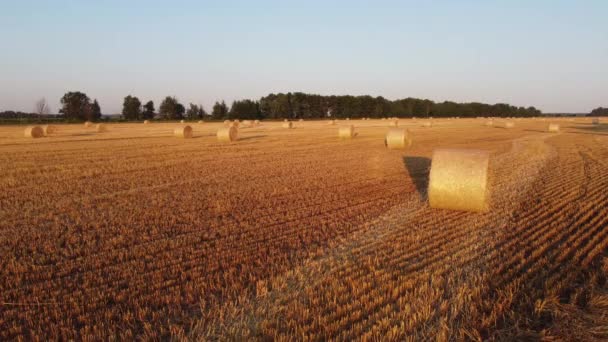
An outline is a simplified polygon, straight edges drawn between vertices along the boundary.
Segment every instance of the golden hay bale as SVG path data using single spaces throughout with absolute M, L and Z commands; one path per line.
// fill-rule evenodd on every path
M 304 122 L 304 119 L 301 118 L 297 121 L 301 122 Z
M 240 121 L 237 119 L 232 122 L 232 126 L 237 127 L 237 129 L 240 125 Z
M 46 125 L 42 126 L 44 136 L 47 136 L 56 132 L 56 127 L 51 125 Z
M 198 123 L 198 124 L 202 124 L 205 122 L 203 120 L 199 120 Z
M 428 191 L 428 196 L 431 207 L 436 208 L 471 211 L 487 211 L 488 207 L 487 194 L 487 181 L 489 158 L 489 152 L 479 150 L 457 149 L 438 149 L 433 152 Z
M 433 126 L 433 122 L 431 121 L 428 121 L 424 122 L 422 126 L 425 127 L 431 127 Z
M 229 142 L 236 141 L 238 138 L 238 129 L 234 126 L 229 126 L 231 127 L 227 127 L 218 129 L 216 136 L 217 136 L 217 140 L 221 142 Z
M 490 120 L 486 122 L 485 125 L 485 126 L 492 127 L 494 124 L 493 120 Z
M 260 120 L 254 120 L 253 124 L 254 126 L 258 126 L 260 124 Z
M 244 127 L 248 127 L 251 126 L 251 121 L 249 120 L 244 120 L 242 123 L 242 124 Z
M 185 120 L 180 120 L 180 123 L 185 123 Z
M 402 149 L 410 147 L 412 143 L 410 132 L 406 129 L 391 128 L 387 133 L 385 137 L 385 146 L 390 149 Z
M 348 121 L 351 119 L 349 118 L 344 119 L 347 121 Z
M 174 128 L 174 135 L 175 137 L 184 138 L 192 138 L 192 135 L 193 131 L 191 127 L 187 125 L 186 126 Z
M 282 126 L 284 128 L 290 129 L 293 128 L 293 123 L 291 121 L 287 121 L 283 123 Z
M 151 122 L 148 120 L 144 120 L 143 124 L 144 122 L 144 124 L 148 124 Z
M 339 128 L 338 133 L 339 138 L 342 139 L 352 139 L 355 135 L 355 129 L 354 125 L 347 125 L 349 126 L 344 126 Z
M 282 120 L 285 122 L 286 122 L 290 121 L 287 119 Z
M 29 126 L 25 128 L 24 133 L 24 137 L 29 138 L 39 138 L 44 136 L 44 131 L 42 127 L 38 126 Z
M 498 127 L 507 129 L 512 128 L 515 126 L 514 122 L 510 121 L 504 121 L 495 126 Z
M 392 127 L 398 127 L 399 123 L 398 120 L 391 120 L 393 121 L 389 122 L 389 126 Z
M 95 128 L 96 132 L 105 132 L 106 130 L 106 126 L 102 124 L 96 124 Z
M 84 126 L 87 127 L 87 128 L 92 126 L 92 123 L 89 121 L 85 121 Z
M 559 124 L 551 123 L 550 125 L 549 123 L 548 130 L 550 132 L 558 132 L 560 131 L 560 127 Z
M 600 119 L 598 118 L 593 118 L 592 120 L 592 124 L 595 125 L 599 125 L 600 123 Z
M 329 120 L 328 123 L 328 125 L 335 125 L 336 123 L 336 121 L 334 120 Z

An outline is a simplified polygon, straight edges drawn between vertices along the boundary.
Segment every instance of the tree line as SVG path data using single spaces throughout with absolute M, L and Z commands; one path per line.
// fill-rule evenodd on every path
M 358 96 L 344 95 L 335 95 L 327 96 L 297 92 L 268 94 L 257 100 L 246 99 L 233 101 L 230 107 L 223 101 L 216 101 L 209 113 L 201 105 L 190 103 L 187 108 L 174 96 L 165 97 L 156 111 L 154 102 L 150 100 L 144 103 L 137 96 L 127 95 L 123 101 L 122 118 L 126 120 L 160 119 L 160 120 L 201 119 L 223 120 L 228 119 L 304 119 L 343 118 L 423 117 L 528 117 L 541 115 L 543 113 L 534 107 L 518 107 L 503 103 L 487 104 L 477 102 L 459 103 L 450 101 L 436 102 L 427 99 L 409 98 L 393 100 L 365 95 Z M 60 99 L 61 107 L 58 117 L 66 120 L 95 121 L 100 119 L 102 115 L 100 105 L 96 99 L 91 100 L 86 94 L 78 91 L 72 91 L 67 93 Z M 35 104 L 35 113 L 26 113 L 10 111 L 0 112 L 0 118 L 25 118 L 36 115 L 40 118 L 49 117 L 46 100 L 42 99 Z M 608 108 L 598 107 L 588 115 L 599 116 L 608 116 Z

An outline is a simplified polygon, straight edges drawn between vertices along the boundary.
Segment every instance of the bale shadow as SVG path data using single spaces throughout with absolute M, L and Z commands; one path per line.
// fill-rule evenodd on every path
M 248 140 L 252 139 L 261 138 L 267 137 L 267 135 L 253 135 L 255 136 L 239 137 L 238 140 Z
M 403 161 L 404 165 L 410 176 L 414 184 L 419 195 L 421 200 L 426 201 L 427 197 L 427 191 L 429 180 L 429 175 L 431 163 L 431 159 L 429 158 L 417 156 L 404 156 Z

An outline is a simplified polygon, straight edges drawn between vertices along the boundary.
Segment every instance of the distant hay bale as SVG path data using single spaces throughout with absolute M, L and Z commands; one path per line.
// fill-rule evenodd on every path
M 599 125 L 600 123 L 600 119 L 598 118 L 593 118 L 592 120 L 592 124 L 595 125 Z
M 334 120 L 329 120 L 328 123 L 328 125 L 335 125 L 336 123 L 336 121 Z
M 260 124 L 260 120 L 254 120 L 253 124 L 254 126 L 258 126 Z
M 43 131 L 44 135 L 44 136 L 48 136 L 56 132 L 56 127 L 51 125 L 46 125 L 42 126 Z
M 24 133 L 24 137 L 29 138 L 39 138 L 44 136 L 44 131 L 42 127 L 38 126 L 29 126 L 25 128 Z
M 481 150 L 453 149 L 438 149 L 433 152 L 428 191 L 428 196 L 431 207 L 436 208 L 471 211 L 487 211 L 488 207 L 487 174 L 488 176 L 489 153 Z
M 85 121 L 84 126 L 87 127 L 87 128 L 92 126 L 92 123 L 89 121 Z
M 144 124 L 148 124 L 151 122 L 148 120 L 144 120 L 143 124 L 144 122 Z
M 180 123 L 185 123 L 185 120 L 180 120 Z
M 302 122 L 304 122 L 304 120 L 305 119 L 301 118 L 297 121 Z
M 289 120 L 285 118 L 283 121 L 286 122 L 290 121 Z
M 392 127 L 398 127 L 399 123 L 398 120 L 391 120 L 393 121 L 389 122 L 389 126 Z
M 106 130 L 106 126 L 102 124 L 96 124 L 95 128 L 96 132 L 105 132 Z
M 203 120 L 199 120 L 198 123 L 198 124 L 202 124 L 205 122 Z
M 433 126 L 433 122 L 431 121 L 427 121 L 423 123 L 422 126 L 425 127 L 431 127 Z
M 192 128 L 190 126 L 186 125 L 186 126 L 174 128 L 174 136 L 180 138 L 192 138 L 193 132 Z
M 486 121 L 485 126 L 492 127 L 494 124 L 493 120 L 488 120 L 490 121 Z
M 217 136 L 217 140 L 221 142 L 229 142 L 236 141 L 238 138 L 238 129 L 234 126 L 229 126 L 231 127 L 227 127 L 218 129 L 216 136 Z
M 340 139 L 352 139 L 355 135 L 355 129 L 354 125 L 347 125 L 349 126 L 344 126 L 339 128 L 338 133 Z
M 495 126 L 498 127 L 508 129 L 513 128 L 515 126 L 514 122 L 510 121 L 504 121 Z
M 550 125 L 549 123 L 548 130 L 550 132 L 558 132 L 560 131 L 560 127 L 559 124 L 551 123 Z
M 293 128 L 293 123 L 290 121 L 285 121 L 282 125 L 283 128 L 289 129 Z
M 404 149 L 410 147 L 412 143 L 410 132 L 406 129 L 391 128 L 387 133 L 385 137 L 385 146 L 390 149 Z
M 347 121 L 348 121 L 351 119 L 349 118 L 344 119 Z

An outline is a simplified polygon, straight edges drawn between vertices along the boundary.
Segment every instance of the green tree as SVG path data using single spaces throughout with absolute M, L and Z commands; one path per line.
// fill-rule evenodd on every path
M 234 101 L 229 112 L 228 119 L 246 119 L 251 120 L 260 118 L 260 113 L 258 103 L 251 100 L 242 100 L 238 101 Z
M 142 113 L 143 119 L 153 119 L 153 118 L 155 114 L 155 109 L 153 101 L 149 100 L 143 107 L 143 111 Z
M 221 103 L 220 103 L 216 101 L 213 107 L 212 112 L 212 118 L 218 120 L 222 119 L 226 119 L 228 115 L 228 109 L 223 99 Z
M 197 105 L 190 103 L 189 105 L 189 109 L 187 110 L 186 115 L 189 119 L 203 119 L 206 114 L 206 113 L 202 105 Z
M 100 106 L 97 100 L 95 99 L 93 103 L 90 106 L 90 110 L 86 112 L 88 113 L 88 117 L 86 119 L 90 121 L 96 121 L 100 119 L 102 114 Z
M 136 97 L 129 95 L 124 98 L 123 105 L 122 114 L 125 119 L 130 120 L 138 120 L 142 117 L 141 104 L 140 100 Z
M 75 91 L 77 92 L 69 92 L 65 94 L 60 100 L 62 107 L 59 112 L 64 115 L 65 118 L 69 120 L 87 120 L 90 112 L 90 101 L 89 97 L 85 94 L 81 92 Z
M 159 113 L 161 116 L 161 118 L 171 120 L 182 119 L 185 112 L 185 107 L 181 104 L 179 102 L 175 97 L 167 96 L 160 105 L 159 109 Z

